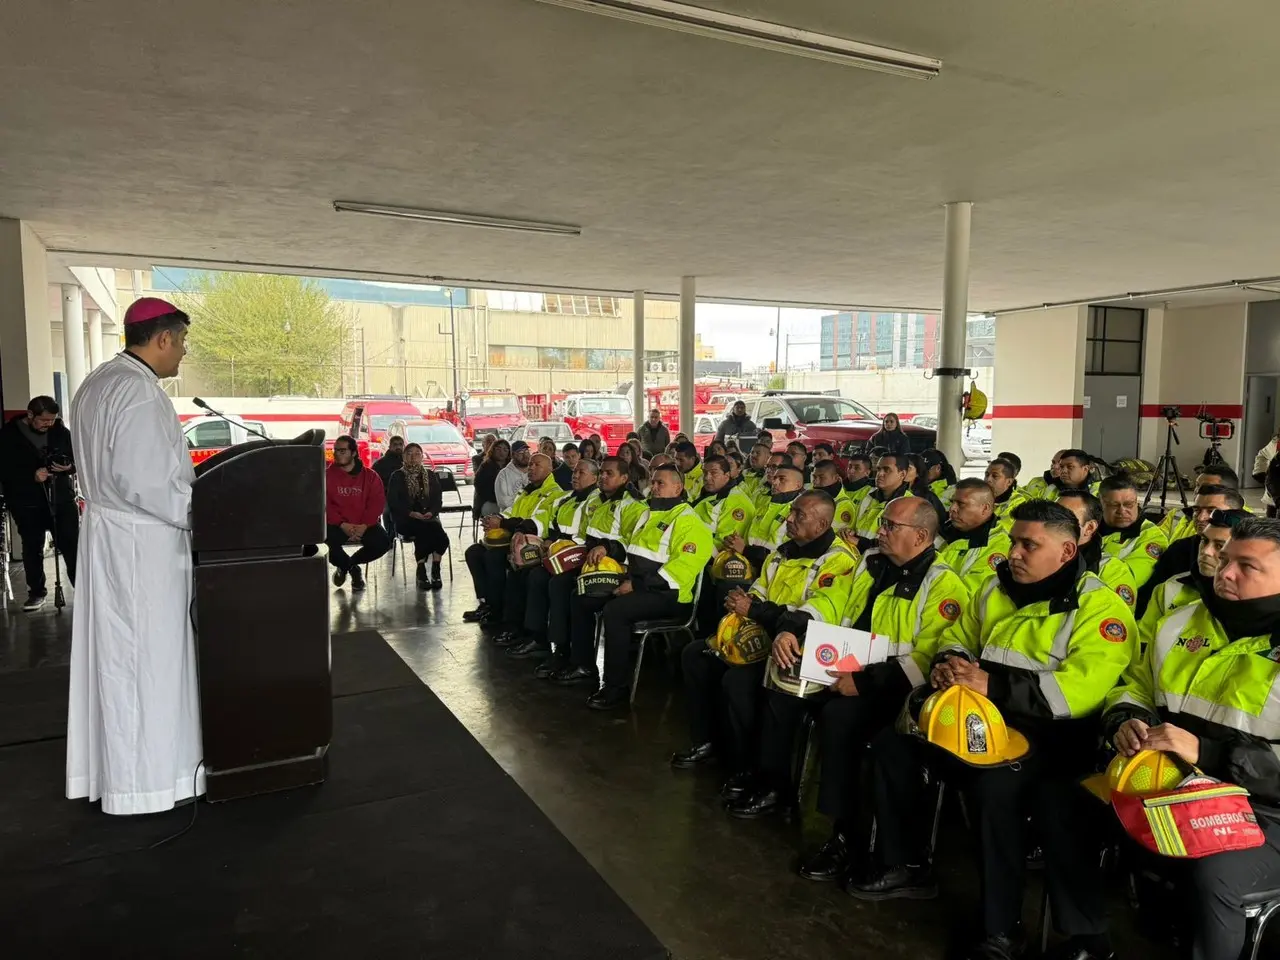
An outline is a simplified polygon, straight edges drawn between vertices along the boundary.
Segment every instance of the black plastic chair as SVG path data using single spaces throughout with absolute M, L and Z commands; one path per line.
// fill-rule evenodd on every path
M 459 515 L 458 537 L 461 537 L 466 516 L 472 516 L 473 534 L 473 541 L 476 537 L 475 529 L 479 519 L 473 516 L 472 506 L 464 502 L 460 490 L 452 473 L 446 470 L 438 470 L 436 474 L 443 494 L 451 492 L 458 497 L 458 505 L 441 505 L 441 515 L 454 514 Z

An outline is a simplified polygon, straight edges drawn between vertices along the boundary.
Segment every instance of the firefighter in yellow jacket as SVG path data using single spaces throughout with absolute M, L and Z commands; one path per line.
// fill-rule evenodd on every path
M 864 551 L 876 547 L 881 518 L 887 504 L 896 498 L 912 496 L 907 476 L 908 463 L 905 455 L 884 454 L 877 463 L 875 473 L 875 489 L 863 498 L 859 504 L 852 529 L 859 550 Z
M 950 565 L 963 580 L 970 593 L 975 593 L 985 580 L 994 575 L 998 565 L 1007 559 L 1010 541 L 994 513 L 994 493 L 986 482 L 976 478 L 964 478 L 955 484 L 949 508 L 949 518 L 940 531 L 936 545 L 940 560 Z
M 1137 584 L 1140 588 L 1151 576 L 1156 564 L 1169 541 L 1157 525 L 1142 516 L 1138 491 L 1132 481 L 1121 475 L 1108 477 L 1099 484 L 1098 491 L 1104 514 L 1104 524 L 1100 534 L 1104 554 L 1123 560 L 1133 572 Z
M 736 536 L 725 539 L 725 546 L 747 557 L 751 562 L 754 569 L 759 570 L 767 556 L 786 539 L 786 518 L 795 500 L 804 490 L 804 476 L 801 470 L 786 462 L 769 467 L 772 493 L 767 499 L 756 501 L 756 511 L 746 537 Z
M 603 608 L 604 654 L 603 684 L 587 701 L 592 709 L 611 710 L 629 703 L 630 661 L 636 622 L 685 616 L 694 600 L 695 587 L 712 554 L 711 534 L 689 505 L 680 471 L 670 464 L 654 469 L 646 515 L 642 515 L 627 545 L 627 576 Z M 576 630 L 573 644 L 580 643 Z M 593 642 L 588 631 L 586 642 Z
M 719 550 L 725 546 L 725 540 L 730 537 L 744 537 L 748 532 L 754 517 L 754 505 L 741 488 L 740 482 L 731 479 L 729 462 L 726 457 L 712 456 L 703 461 L 703 483 L 701 495 L 691 499 L 694 511 L 711 532 L 714 550 Z
M 1280 521 L 1251 517 L 1235 526 L 1212 585 L 1200 600 L 1178 609 L 1161 621 L 1143 659 L 1127 672 L 1124 685 L 1109 697 L 1104 726 L 1107 740 L 1125 757 L 1146 749 L 1169 752 L 1212 777 L 1246 788 L 1266 840 L 1261 847 L 1187 860 L 1185 906 L 1192 925 L 1191 956 L 1198 958 L 1234 958 L 1244 955 L 1247 927 L 1244 909 L 1248 895 L 1273 888 L 1280 873 L 1280 707 L 1276 696 L 1280 675 Z
M 840 474 L 838 465 L 832 460 L 825 460 L 816 464 L 813 470 L 812 489 L 824 492 L 833 499 L 835 511 L 833 529 L 838 533 L 851 528 L 857 511 L 857 505 L 849 491 L 845 489 L 843 479 Z
M 726 761 L 731 775 L 721 791 L 724 799 L 736 799 L 754 780 L 761 685 L 766 666 L 765 657 L 747 663 L 729 663 L 717 655 L 717 648 L 707 640 L 697 640 L 684 648 L 682 662 L 692 746 L 672 756 L 671 764 L 679 769 L 697 766 L 719 755 Z M 823 492 L 808 491 L 795 499 L 785 521 L 788 539 L 767 558 L 755 582 L 746 590 L 739 588 L 729 592 L 721 608 L 762 626 L 771 640 L 788 618 L 820 589 L 830 588 L 837 578 L 847 578 L 857 563 L 854 553 L 831 529 L 834 504 Z
M 801 875 L 813 880 L 837 880 L 849 868 L 851 854 L 864 844 L 852 832 L 857 812 L 862 745 L 882 727 L 892 724 L 907 693 L 923 682 L 943 634 L 960 618 L 970 598 L 958 574 L 937 559 L 933 544 L 937 531 L 936 511 L 925 499 L 912 497 L 890 501 L 881 517 L 877 549 L 865 553 L 852 576 L 834 578 L 778 628 L 766 681 L 766 705 L 761 734 L 760 779 L 752 791 L 726 807 L 731 816 L 748 819 L 767 815 L 785 806 L 792 794 L 790 757 L 797 729 L 807 712 L 820 715 L 822 776 L 817 808 L 832 820 L 832 838 L 801 864 Z M 826 688 L 799 680 L 798 668 L 810 618 L 873 633 L 888 640 L 884 661 L 863 665 L 861 672 L 832 674 L 833 682 Z
M 1061 491 L 1057 501 L 1075 514 L 1081 527 L 1080 553 L 1084 560 L 1086 569 L 1095 574 L 1124 601 L 1132 612 L 1136 606 L 1137 584 L 1132 571 L 1126 561 L 1104 553 L 1101 535 L 1104 513 L 1101 501 L 1086 490 L 1066 490 Z
M 937 894 L 928 859 L 928 804 L 919 773 L 922 762 L 962 790 L 976 803 L 979 818 L 982 934 L 968 957 L 999 958 L 1019 956 L 1025 871 L 1027 813 L 1032 809 L 1044 825 L 1045 879 L 1054 906 L 1053 921 L 1068 938 L 1068 956 L 1110 957 L 1096 848 L 1081 841 L 1093 802 L 1078 788 L 1078 779 L 1093 768 L 1102 703 L 1132 659 L 1136 629 L 1127 605 L 1086 568 L 1078 550 L 1080 531 L 1076 515 L 1055 502 L 1035 499 L 1015 508 L 1010 555 L 950 629 L 929 678 L 936 689 L 960 684 L 989 699 L 1011 729 L 1024 734 L 1032 749 L 1015 763 L 985 763 L 986 729 L 980 722 L 968 733 L 975 764 L 966 765 L 909 735 L 889 730 L 871 743 L 879 868 L 848 891 L 858 899 L 924 898 Z

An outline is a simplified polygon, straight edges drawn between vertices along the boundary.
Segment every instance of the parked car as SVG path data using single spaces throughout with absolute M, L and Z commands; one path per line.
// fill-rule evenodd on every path
M 767 430 L 773 435 L 775 451 L 784 451 L 788 443 L 798 439 L 810 450 L 819 442 L 829 442 L 841 459 L 864 448 L 869 440 L 882 426 L 880 418 L 865 407 L 849 399 L 833 395 L 782 391 L 768 391 L 759 398 L 745 401 L 747 414 L 763 430 Z M 936 431 L 905 423 L 901 428 L 908 436 L 912 451 L 918 453 L 933 447 L 936 441 Z
M 511 428 L 505 435 L 505 439 L 513 442 L 521 439 L 534 447 L 545 436 L 554 440 L 559 448 L 575 439 L 572 431 L 567 424 L 562 421 L 533 421 L 521 426 Z
M 469 483 L 473 478 L 473 469 L 470 446 L 455 425 L 445 420 L 419 418 L 394 420 L 387 429 L 388 437 L 398 436 L 404 438 L 406 443 L 417 443 L 422 447 L 426 464 L 438 473 L 451 473 L 458 484 Z
M 261 435 L 272 436 L 262 421 L 246 420 L 232 413 L 224 419 L 211 416 L 195 417 L 183 423 L 182 430 L 193 464 L 198 464 L 225 448 L 256 439 Z

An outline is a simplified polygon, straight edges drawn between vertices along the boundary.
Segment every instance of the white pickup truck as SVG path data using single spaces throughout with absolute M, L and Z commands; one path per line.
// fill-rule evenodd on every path
M 244 419 L 235 415 L 229 415 L 227 420 L 211 416 L 202 416 L 190 419 L 183 424 L 183 434 L 194 463 L 198 463 L 225 448 L 257 438 L 254 430 L 271 437 L 263 422 Z

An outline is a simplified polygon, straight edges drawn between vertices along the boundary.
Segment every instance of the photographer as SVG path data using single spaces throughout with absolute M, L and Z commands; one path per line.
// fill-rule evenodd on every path
M 75 470 L 70 433 L 59 418 L 60 408 L 50 396 L 37 396 L 30 401 L 27 412 L 11 419 L 0 428 L 0 477 L 8 510 L 13 517 L 22 541 L 22 550 L 28 593 L 23 609 L 29 612 L 40 609 L 47 597 L 43 555 L 46 532 L 54 532 L 57 549 L 65 560 L 68 579 L 74 584 L 78 530 L 78 514 L 72 476 Z

